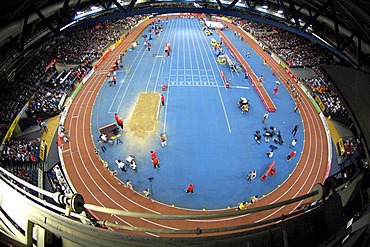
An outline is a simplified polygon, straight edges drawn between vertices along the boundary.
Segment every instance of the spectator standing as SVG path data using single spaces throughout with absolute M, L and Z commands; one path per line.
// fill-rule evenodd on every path
M 295 146 L 297 143 L 297 139 L 293 139 L 291 143 L 290 148 L 292 147 L 296 147 Z
M 165 104 L 165 99 L 163 94 L 161 94 L 161 101 L 163 107 Z
M 115 119 L 117 124 L 118 124 L 118 120 L 120 119 L 117 113 L 115 113 L 114 116 Z
M 267 151 L 267 156 L 270 158 L 272 158 L 274 154 L 274 150 L 273 149 L 271 150 L 268 152 Z
M 101 142 L 103 141 L 99 139 L 98 141 L 98 145 L 102 150 L 104 153 L 106 151 L 106 147 L 105 147 L 103 142 Z
M 167 43 L 165 43 L 165 47 L 164 51 L 166 55 L 167 57 L 168 55 L 168 48 Z
M 262 74 L 259 78 L 259 81 L 262 85 L 263 81 L 263 76 Z
M 126 162 L 130 167 L 132 169 L 136 172 L 135 173 L 137 172 L 137 166 L 136 162 L 135 157 L 134 155 L 130 155 L 126 158 Z
M 121 170 L 121 171 L 126 172 L 127 170 L 125 168 L 125 163 L 123 162 L 119 159 L 115 161 L 117 165 Z
M 40 129 L 39 130 L 43 129 L 42 128 L 42 124 L 41 126 L 42 120 L 43 119 L 39 118 L 37 120 L 37 124 L 39 125 Z
M 160 136 L 161 143 L 162 147 L 166 146 L 167 144 L 167 140 L 165 132 L 164 134 L 163 132 Z
M 256 196 L 252 196 L 251 199 L 251 204 L 252 204 L 256 203 L 259 199 L 258 200 L 258 195 L 254 195 Z
M 108 143 L 108 139 L 106 133 L 105 135 L 104 133 L 100 135 L 100 139 L 105 143 Z
M 246 179 L 248 182 L 249 183 L 256 178 L 257 173 L 256 170 L 251 170 L 253 171 L 250 171 Z
M 115 113 L 115 117 L 114 115 L 117 125 L 121 127 L 121 129 L 124 129 L 123 124 L 123 120 L 119 117 L 117 113 Z
M 151 158 L 152 160 L 157 157 L 156 152 L 154 151 L 150 151 L 151 154 Z
M 47 122 L 42 121 L 41 124 L 42 129 L 43 128 L 46 133 L 48 130 L 46 123 Z
M 269 115 L 267 111 L 263 116 L 262 123 L 266 123 L 265 122 Z
M 246 202 L 243 202 L 239 203 L 238 207 L 237 207 L 236 211 L 243 210 L 245 209 Z
M 129 189 L 133 190 L 133 187 L 132 182 L 128 179 L 127 178 L 126 185 Z
M 118 123 L 118 125 L 122 128 L 120 129 L 124 129 L 123 124 L 123 120 L 119 118 Z
M 298 130 L 299 126 L 300 125 L 295 125 L 294 128 L 291 133 L 294 135 L 292 136 L 295 136 Z
M 294 109 L 294 112 L 297 112 L 298 111 L 300 107 L 300 103 L 297 103 Z
M 246 72 L 245 71 L 244 80 L 248 80 L 249 76 L 249 74 L 250 73 Z
M 168 52 L 168 56 L 170 56 L 171 47 L 169 43 L 167 43 L 168 50 L 167 54 Z
M 149 189 L 145 189 L 142 193 L 144 196 L 150 199 L 150 190 Z
M 154 169 L 158 168 L 159 169 L 160 168 L 159 164 L 159 160 L 156 156 L 153 160 L 152 158 L 152 162 Z

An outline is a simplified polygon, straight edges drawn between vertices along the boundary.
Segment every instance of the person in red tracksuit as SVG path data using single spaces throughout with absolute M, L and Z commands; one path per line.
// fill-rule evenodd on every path
M 152 163 L 154 167 L 154 169 L 159 168 L 160 168 L 159 163 L 159 161 L 157 157 L 156 156 L 153 160 L 152 158 Z
M 118 121 L 118 125 L 123 129 L 124 129 L 123 124 L 123 120 L 119 118 Z
M 184 191 L 187 193 L 193 193 L 194 191 L 194 184 L 189 184 L 186 190 Z
M 287 157 L 288 162 L 290 160 L 295 156 L 296 152 L 297 151 L 292 151 Z
M 120 118 L 119 117 L 117 113 L 116 112 L 114 116 L 117 124 L 118 125 L 123 129 L 124 129 L 123 124 L 123 120 Z
M 165 99 L 163 94 L 161 94 L 161 101 L 163 107 L 165 104 Z
M 151 156 L 152 161 L 155 157 L 156 159 L 156 152 L 154 151 L 150 151 L 151 155 Z
M 170 56 L 170 54 L 171 48 L 169 43 L 167 44 L 168 52 L 167 50 L 167 55 Z

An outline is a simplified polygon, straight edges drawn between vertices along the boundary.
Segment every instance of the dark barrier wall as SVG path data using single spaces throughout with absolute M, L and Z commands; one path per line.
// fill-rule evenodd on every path
M 343 210 L 340 196 L 336 196 L 324 202 L 324 204 L 317 208 L 304 214 L 290 220 L 283 221 L 277 227 L 276 225 L 264 228 L 263 230 L 253 230 L 247 233 L 243 233 L 227 235 L 216 237 L 203 238 L 201 239 L 193 238 L 192 240 L 186 239 L 186 243 L 195 246 L 200 246 L 205 243 L 208 246 L 293 246 L 307 247 L 320 246 L 326 246 L 334 240 L 344 232 L 347 221 L 343 217 Z

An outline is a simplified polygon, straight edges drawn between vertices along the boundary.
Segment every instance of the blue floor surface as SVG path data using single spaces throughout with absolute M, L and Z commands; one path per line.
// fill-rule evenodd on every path
M 212 36 L 205 36 L 197 19 L 177 18 L 164 23 L 164 29 L 160 36 L 153 35 L 152 48 L 150 52 L 143 46 L 143 37 L 138 37 L 139 47 L 126 53 L 122 60 L 123 67 L 131 69 L 128 74 L 124 69 L 117 71 L 117 85 L 109 86 L 106 82 L 101 89 L 94 106 L 91 129 L 97 147 L 98 128 L 114 122 L 114 112 L 127 121 L 132 112 L 140 92 L 161 92 L 163 84 L 169 85 L 164 93 L 166 106 L 161 108 L 158 122 L 155 131 L 140 135 L 125 130 L 122 134 L 123 144 L 107 145 L 108 150 L 100 155 L 108 162 L 111 168 L 119 171 L 119 178 L 123 181 L 130 179 L 138 192 L 148 188 L 152 189 L 152 198 L 166 204 L 193 209 L 221 209 L 236 205 L 240 202 L 247 201 L 254 195 L 267 195 L 285 181 L 293 170 L 299 159 L 298 154 L 290 161 L 286 161 L 286 157 L 292 150 L 289 145 L 293 138 L 291 132 L 295 124 L 301 125 L 296 136 L 298 143 L 294 149 L 299 154 L 303 146 L 303 128 L 300 114 L 293 111 L 294 103 L 288 91 L 281 84 L 276 97 L 271 96 L 277 80 L 268 66 L 263 65 L 263 60 L 244 42 L 227 29 L 225 33 L 241 53 L 248 51 L 252 56 L 246 60 L 258 76 L 263 75 L 265 79 L 264 85 L 274 101 L 278 111 L 270 113 L 265 125 L 260 122 L 266 109 L 249 81 L 245 81 L 243 73 L 231 72 L 227 65 L 219 65 L 210 42 L 211 38 L 220 39 L 216 33 Z M 285 142 L 281 145 L 270 142 L 256 143 L 252 134 L 259 129 L 262 134 L 265 127 L 273 126 L 280 131 Z M 130 170 L 123 174 L 115 164 L 115 159 L 125 159 L 128 154 L 135 154 L 138 165 L 138 173 Z M 259 179 L 272 161 L 276 161 L 276 174 L 263 182 Z M 249 113 L 242 113 L 237 104 L 239 97 L 246 97 L 252 104 Z M 162 168 L 155 170 L 151 163 L 150 150 L 156 150 Z M 231 78 L 231 88 L 226 89 L 220 75 L 220 70 L 224 71 L 226 78 Z M 249 184 L 246 179 L 248 171 L 257 169 L 257 178 Z M 164 131 L 168 138 L 168 146 L 162 147 L 158 136 Z M 266 154 L 271 144 L 278 147 L 273 158 L 268 158 Z M 192 195 L 183 192 L 189 183 L 195 184 L 195 191 Z M 167 58 L 164 53 L 165 43 L 171 43 L 171 54 Z M 148 28 L 144 33 L 149 35 Z M 148 178 L 154 177 L 151 183 Z

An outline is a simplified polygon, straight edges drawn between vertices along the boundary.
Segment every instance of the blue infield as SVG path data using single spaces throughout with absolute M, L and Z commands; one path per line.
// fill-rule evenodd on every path
M 229 65 L 219 65 L 210 42 L 212 38 L 220 40 L 215 31 L 212 36 L 205 36 L 197 19 L 177 18 L 163 24 L 164 28 L 160 35 L 152 35 L 150 53 L 144 45 L 143 37 L 138 38 L 139 45 L 135 49 L 128 51 L 122 59 L 123 69 L 116 71 L 117 85 L 103 84 L 94 106 L 91 129 L 96 146 L 100 127 L 114 122 L 114 112 L 125 120 L 130 118 L 139 94 L 145 92 L 159 92 L 165 95 L 165 106 L 159 109 L 159 119 L 155 122 L 155 131 L 138 134 L 127 130 L 122 132 L 122 144 L 106 145 L 107 151 L 101 154 L 102 159 L 108 161 L 111 169 L 117 169 L 121 181 L 132 180 L 135 190 L 141 191 L 147 188 L 151 189 L 153 199 L 167 204 L 185 208 L 198 209 L 223 209 L 248 200 L 254 195 L 267 195 L 285 181 L 293 171 L 300 157 L 303 145 L 303 128 L 300 114 L 293 111 L 295 104 L 288 91 L 281 84 L 275 98 L 271 95 L 278 79 L 246 42 L 240 40 L 229 30 L 223 31 L 242 54 L 249 52 L 251 56 L 245 58 L 257 76 L 263 75 L 265 88 L 270 94 L 277 108 L 277 112 L 271 112 L 264 125 L 261 121 L 266 109 L 249 81 L 244 80 L 244 72 L 231 72 Z M 284 141 L 282 145 L 262 140 L 260 145 L 255 142 L 253 134 L 258 130 L 264 133 L 264 127 L 268 128 L 273 125 L 281 134 Z M 130 154 L 135 155 L 138 165 L 138 172 L 129 169 L 126 173 L 118 169 L 115 163 L 116 158 L 123 160 Z M 301 125 L 296 136 L 298 143 L 294 149 L 297 153 L 290 162 L 285 158 L 292 150 L 289 146 L 293 138 L 291 131 L 296 124 Z M 274 176 L 261 182 L 260 178 L 273 161 L 277 161 L 275 167 L 277 171 Z M 240 96 L 249 99 L 251 103 L 250 111 L 243 113 L 237 105 Z M 155 150 L 160 161 L 160 169 L 154 169 L 151 160 L 150 150 Z M 232 84 L 230 88 L 225 88 L 220 73 L 221 69 Z M 250 184 L 246 179 L 250 170 L 257 170 L 257 177 Z M 159 136 L 163 132 L 167 133 L 168 145 L 162 148 Z M 194 193 L 184 193 L 188 183 L 193 183 L 195 187 Z M 277 147 L 272 158 L 266 157 L 271 144 Z M 169 58 L 164 52 L 166 42 L 170 44 L 171 50 Z M 224 48 L 225 52 L 234 60 L 228 50 Z M 167 85 L 166 91 L 162 91 L 163 84 Z M 143 34 L 150 35 L 148 28 Z

